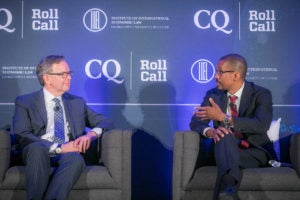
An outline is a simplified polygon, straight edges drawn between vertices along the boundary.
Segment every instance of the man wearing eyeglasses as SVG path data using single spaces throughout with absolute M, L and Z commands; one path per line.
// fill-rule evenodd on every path
M 15 112 L 13 120 L 13 129 L 17 137 L 22 155 L 23 161 L 26 166 L 26 183 L 27 199 L 50 199 L 63 200 L 67 199 L 70 191 L 76 182 L 85 166 L 85 162 L 82 155 L 89 151 L 92 141 L 96 141 L 101 135 L 105 131 L 113 128 L 113 123 L 104 116 L 96 113 L 87 106 L 83 98 L 68 93 L 71 83 L 71 77 L 72 73 L 64 57 L 55 55 L 50 55 L 40 61 L 36 70 L 37 77 L 43 88 L 36 92 L 29 94 L 18 96 L 15 101 Z M 54 166 L 58 168 L 52 173 L 51 167 Z M 85 132 L 86 127 L 90 128 L 89 132 Z
M 245 80 L 247 69 L 247 65 L 246 61 L 241 55 L 235 54 L 230 54 L 222 57 L 218 62 L 215 76 L 217 87 L 212 89 L 207 92 L 201 105 L 196 107 L 190 123 L 190 128 L 200 134 L 201 141 L 198 159 L 198 166 L 213 165 L 217 165 L 218 173 L 215 188 L 214 199 L 239 199 L 238 194 L 238 190 L 242 177 L 242 169 L 246 168 L 261 167 L 267 166 L 270 156 L 264 147 L 271 143 L 266 133 L 271 123 L 273 115 L 272 104 L 272 97 L 271 92 L 267 89 Z M 211 139 L 213 146 L 211 149 L 205 149 L 203 145 Z M 213 121 L 213 127 L 209 126 L 209 121 Z

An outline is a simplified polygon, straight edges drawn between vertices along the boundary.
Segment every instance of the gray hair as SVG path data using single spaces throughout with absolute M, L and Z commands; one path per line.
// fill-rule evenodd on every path
M 36 68 L 36 74 L 39 81 L 42 86 L 44 85 L 43 75 L 48 73 L 52 71 L 52 65 L 56 63 L 58 63 L 64 60 L 65 60 L 64 56 L 58 55 L 50 55 L 42 59 L 39 63 Z

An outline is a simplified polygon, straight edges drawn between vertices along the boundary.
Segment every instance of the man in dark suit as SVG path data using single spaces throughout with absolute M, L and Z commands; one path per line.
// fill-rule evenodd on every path
M 273 115 L 272 102 L 272 96 L 269 90 L 250 82 L 245 81 L 247 66 L 246 60 L 241 56 L 237 54 L 229 54 L 221 58 L 218 63 L 215 78 L 218 87 L 208 90 L 201 105 L 196 107 L 190 123 L 190 129 L 200 133 L 202 145 L 209 139 L 213 139 L 213 146 L 210 150 L 204 149 L 204 145 L 200 146 L 200 154 L 198 158 L 199 165 L 205 165 L 216 164 L 218 171 L 214 195 L 214 199 L 239 199 L 237 192 L 242 178 L 242 168 L 262 167 L 267 166 L 269 158 L 269 154 L 263 147 L 271 142 L 266 133 L 271 123 Z M 211 120 L 213 120 L 213 128 L 208 125 Z
M 26 181 L 27 199 L 34 199 L 38 200 L 45 199 L 50 199 L 63 200 L 67 199 L 70 191 L 76 182 L 85 166 L 85 163 L 82 154 L 89 150 L 91 144 L 95 139 L 100 137 L 103 132 L 109 129 L 113 128 L 113 124 L 104 116 L 96 113 L 87 106 L 83 98 L 67 93 L 70 87 L 71 81 L 71 71 L 66 61 L 63 56 L 50 55 L 40 61 L 37 67 L 36 71 L 38 79 L 43 88 L 39 91 L 17 97 L 15 101 L 15 112 L 13 120 L 13 129 L 17 137 L 22 155 L 23 161 L 26 165 Z M 51 166 L 57 167 L 55 171 L 51 174 Z M 91 128 L 87 133 L 84 129 Z

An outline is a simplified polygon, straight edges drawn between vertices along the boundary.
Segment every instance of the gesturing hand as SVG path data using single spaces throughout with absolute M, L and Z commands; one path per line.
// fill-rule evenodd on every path
M 212 98 L 209 98 L 209 102 L 211 103 L 211 106 L 202 106 L 204 107 L 199 106 L 195 107 L 195 110 L 197 111 L 194 112 L 195 116 L 199 117 L 202 120 L 213 120 L 222 121 L 225 115 L 220 108 L 218 104 L 216 104 Z

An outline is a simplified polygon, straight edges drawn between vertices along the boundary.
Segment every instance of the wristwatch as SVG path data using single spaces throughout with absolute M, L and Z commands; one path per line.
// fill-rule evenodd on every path
M 55 154 L 60 154 L 62 150 L 61 148 L 61 144 L 58 144 L 55 150 L 54 149 Z
M 230 115 L 226 114 L 224 120 L 223 118 L 223 123 L 225 127 L 225 128 L 229 128 L 230 126 Z

